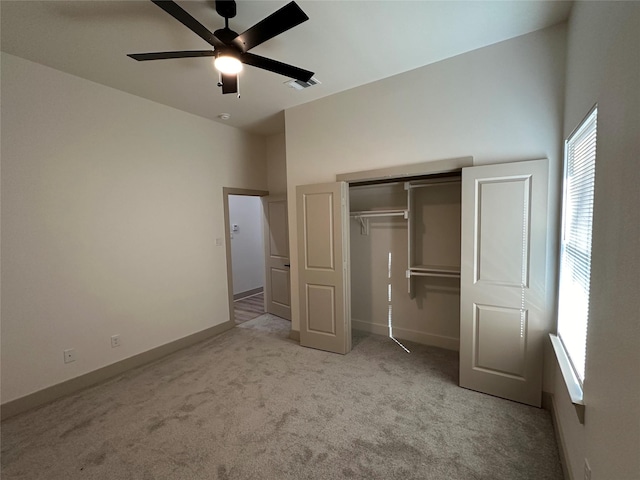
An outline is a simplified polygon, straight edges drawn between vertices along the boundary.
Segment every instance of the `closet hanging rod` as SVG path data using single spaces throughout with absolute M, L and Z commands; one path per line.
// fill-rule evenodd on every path
M 366 218 L 371 217 L 396 216 L 407 217 L 407 210 L 380 210 L 378 211 L 363 211 L 351 212 L 349 216 L 356 217 Z
M 411 276 L 425 276 L 434 277 L 455 278 L 459 278 L 461 274 L 457 273 L 453 273 L 433 272 L 420 272 L 412 271 L 408 274 Z
M 460 274 L 460 267 L 456 266 L 431 265 L 430 265 L 414 265 L 409 268 L 413 272 L 417 271 L 420 272 L 439 273 Z

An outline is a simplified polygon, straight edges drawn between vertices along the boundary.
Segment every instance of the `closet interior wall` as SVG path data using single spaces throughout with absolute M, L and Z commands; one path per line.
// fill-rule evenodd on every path
M 351 185 L 349 190 L 351 215 L 350 232 L 352 324 L 353 329 L 389 336 L 389 324 L 395 338 L 455 350 L 459 350 L 460 318 L 460 280 L 458 275 L 446 276 L 423 274 L 407 276 L 410 265 L 444 266 L 448 270 L 460 270 L 460 217 L 461 205 L 459 175 L 441 185 L 408 189 L 408 185 L 418 185 L 431 180 L 425 179 L 361 185 Z

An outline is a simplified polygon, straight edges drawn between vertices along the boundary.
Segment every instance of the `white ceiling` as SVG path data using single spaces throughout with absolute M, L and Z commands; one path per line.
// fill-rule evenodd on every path
M 498 1 L 296 0 L 310 20 L 255 48 L 251 52 L 313 71 L 322 84 L 298 92 L 283 84 L 288 78 L 247 66 L 240 76 L 241 98 L 223 94 L 216 85 L 218 78 L 209 58 L 199 58 L 137 62 L 125 54 L 159 51 L 210 49 L 209 45 L 150 1 L 15 1 L 1 0 L 1 50 L 68 73 L 216 121 L 221 112 L 231 113 L 231 119 L 224 123 L 255 133 L 268 135 L 284 131 L 284 109 L 365 84 L 565 21 L 569 16 L 571 1 Z M 237 17 L 230 20 L 230 27 L 240 33 L 286 4 L 289 0 L 237 0 Z M 212 31 L 224 26 L 224 21 L 215 11 L 212 1 L 178 1 L 181 6 Z

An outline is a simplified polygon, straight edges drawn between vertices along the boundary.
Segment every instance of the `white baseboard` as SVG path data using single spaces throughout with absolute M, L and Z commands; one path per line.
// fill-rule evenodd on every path
M 560 460 L 565 480 L 574 480 L 574 479 L 568 466 L 567 460 L 568 458 L 566 445 L 561 426 L 559 422 L 555 400 L 555 396 L 548 392 L 543 392 L 543 407 L 551 413 L 553 427 L 556 438 Z
M 393 334 L 395 338 L 414 342 L 425 345 L 434 346 L 450 350 L 459 351 L 459 338 L 436 335 L 397 327 L 393 327 Z M 380 335 L 388 336 L 389 330 L 387 325 L 368 322 L 356 319 L 352 319 L 352 328 L 357 330 Z
M 234 301 L 248 297 L 258 294 L 263 292 L 263 287 L 258 287 L 253 289 L 246 291 L 234 294 L 233 297 Z

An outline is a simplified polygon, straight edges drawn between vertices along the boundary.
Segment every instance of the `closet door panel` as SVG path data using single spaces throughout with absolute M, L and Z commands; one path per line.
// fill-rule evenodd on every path
M 299 296 L 300 300 L 300 344 L 304 346 L 344 354 L 351 350 L 350 292 L 349 269 L 349 208 L 347 183 L 342 182 L 325 184 L 297 186 L 297 195 Z
M 462 218 L 460 332 L 460 386 L 540 407 L 541 397 L 544 339 L 549 330 L 549 306 L 546 299 L 547 231 L 547 200 L 548 178 L 546 159 L 533 161 L 475 167 L 463 169 L 462 186 Z
M 287 197 L 283 195 L 263 197 L 265 264 L 265 311 L 286 319 L 291 320 L 290 298 L 291 294 L 290 282 L 288 228 L 287 211 Z

